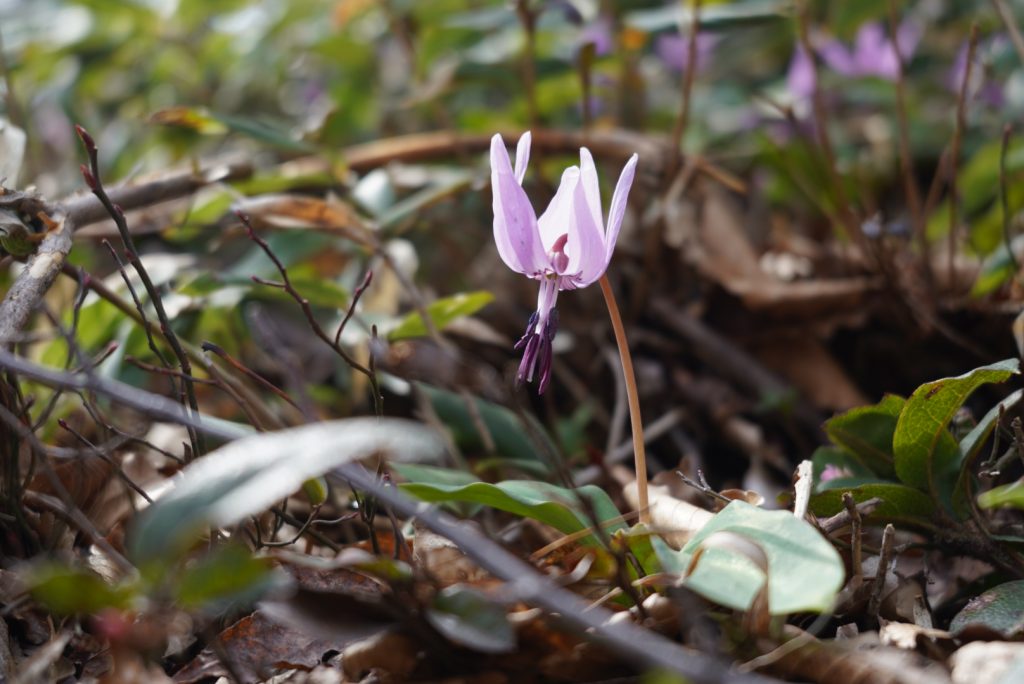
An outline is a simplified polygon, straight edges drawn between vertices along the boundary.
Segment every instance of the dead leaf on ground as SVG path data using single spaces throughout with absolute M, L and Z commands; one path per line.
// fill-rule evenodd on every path
M 326 652 L 337 649 L 334 642 L 313 637 L 269 618 L 261 612 L 257 612 L 243 618 L 220 633 L 219 638 L 234 666 L 247 681 L 257 681 L 277 672 L 297 669 L 308 670 L 318 665 Z M 227 676 L 227 671 L 212 650 L 207 648 L 188 664 L 174 675 L 173 681 L 179 684 L 195 684 L 210 677 Z

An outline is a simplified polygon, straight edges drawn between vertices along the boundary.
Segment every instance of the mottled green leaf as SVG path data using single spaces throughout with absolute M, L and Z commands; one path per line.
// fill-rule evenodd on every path
M 427 306 L 427 312 L 437 329 L 442 329 L 457 318 L 470 315 L 477 312 L 493 300 L 494 296 L 488 291 L 477 291 L 476 292 L 462 293 L 436 300 Z M 427 328 L 418 312 L 414 311 L 401 320 L 396 327 L 389 331 L 387 337 L 392 341 L 427 335 Z
M 829 489 L 812 495 L 810 502 L 810 510 L 817 516 L 831 516 L 843 510 L 842 496 L 843 492 L 850 492 L 854 499 L 858 503 L 874 498 L 880 498 L 881 502 L 874 512 L 865 517 L 871 522 L 880 523 L 890 522 L 919 527 L 929 527 L 935 512 L 935 504 L 929 496 L 919 490 L 894 482 L 877 481 L 870 483 L 836 480 Z
M 958 446 L 947 429 L 947 425 L 970 394 L 983 384 L 1002 382 L 1019 372 L 1019 362 L 1014 358 L 973 370 L 960 376 L 933 381 L 920 386 L 907 401 L 900 415 L 893 441 L 896 473 L 902 482 L 930 493 L 950 511 L 955 506 L 952 498 L 961 460 Z
M 768 558 L 769 610 L 774 616 L 806 611 L 824 612 L 831 609 L 837 592 L 842 586 L 845 574 L 842 560 L 832 544 L 808 523 L 785 511 L 767 511 L 741 501 L 734 501 L 721 511 L 693 537 L 679 553 L 686 567 L 705 539 L 718 532 L 729 531 L 757 543 Z M 703 554 L 693 574 L 686 579 L 685 585 L 709 599 L 736 610 L 746 610 L 761 588 L 765 579 L 763 573 L 746 557 L 714 547 Z
M 1024 631 L 1024 580 L 1016 580 L 999 585 L 972 599 L 953 619 L 950 626 L 950 631 L 957 634 L 970 627 L 981 626 L 999 633 L 1005 638 L 1010 639 L 1020 636 Z
M 896 395 L 886 395 L 878 404 L 854 408 L 829 420 L 825 424 L 826 432 L 833 442 L 842 447 L 858 460 L 861 464 L 879 476 L 890 477 L 895 474 L 893 467 L 893 438 L 899 415 L 906 400 Z

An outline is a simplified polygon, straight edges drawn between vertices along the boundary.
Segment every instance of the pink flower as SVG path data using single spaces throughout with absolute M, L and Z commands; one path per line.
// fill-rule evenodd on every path
M 598 280 L 604 273 L 612 256 L 621 225 L 638 158 L 635 153 L 627 162 L 620 176 L 612 198 L 607 223 L 603 219 L 597 171 L 591 154 L 586 147 L 580 149 L 580 167 L 572 166 L 564 171 L 558 190 L 543 214 L 538 218 L 522 186 L 529 155 L 531 137 L 528 131 L 518 141 L 514 171 L 502 138 L 497 133 L 491 140 L 491 162 L 495 242 L 500 256 L 510 269 L 540 282 L 537 310 L 530 318 L 526 331 L 514 348 L 524 350 L 517 377 L 518 381 L 531 381 L 539 371 L 538 393 L 543 393 L 549 384 L 552 358 L 551 344 L 557 329 L 556 301 L 559 291 L 582 288 Z
M 874 22 L 869 22 L 862 25 L 858 32 L 852 49 L 833 39 L 825 42 L 818 50 L 822 58 L 834 72 L 845 76 L 856 77 L 873 76 L 892 81 L 897 79 L 899 65 L 897 49 L 881 24 Z M 921 28 L 912 21 L 904 21 L 897 29 L 896 38 L 899 48 L 899 54 L 904 61 L 909 60 L 921 38 Z

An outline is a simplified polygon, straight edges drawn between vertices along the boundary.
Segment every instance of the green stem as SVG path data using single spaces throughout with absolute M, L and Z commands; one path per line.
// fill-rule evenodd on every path
M 606 275 L 602 275 L 599 282 L 609 313 L 619 352 L 624 377 L 630 417 L 635 459 L 635 464 L 637 483 L 639 523 L 650 524 L 646 457 L 638 393 L 633 366 L 623 324 L 616 300 Z

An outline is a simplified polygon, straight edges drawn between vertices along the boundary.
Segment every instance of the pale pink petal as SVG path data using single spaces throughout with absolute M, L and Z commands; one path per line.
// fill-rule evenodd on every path
M 566 270 L 566 274 L 578 274 L 570 279 L 575 287 L 585 287 L 599 278 L 604 272 L 608 264 L 602 227 L 594 218 L 592 202 L 586 191 L 586 185 L 582 179 L 575 189 L 573 200 L 573 216 L 570 224 L 569 237 L 565 250 L 569 262 Z
M 538 220 L 538 228 L 541 240 L 545 253 L 550 251 L 558 238 L 569 233 L 570 224 L 573 219 L 573 194 L 578 183 L 580 175 L 579 168 L 574 166 L 566 169 L 563 173 L 559 187 L 547 208 Z M 566 256 L 570 254 L 569 245 L 566 245 Z
M 533 275 L 544 268 L 547 260 L 538 234 L 536 215 L 525 192 L 515 178 L 505 145 L 500 135 L 492 137 L 490 152 L 494 222 L 493 227 L 495 242 L 500 256 L 510 269 L 526 275 Z
M 592 156 L 587 147 L 581 147 L 580 152 L 580 159 L 581 183 L 594 222 L 603 234 L 604 226 L 598 176 Z
M 842 43 L 837 40 L 832 39 L 827 41 L 816 50 L 826 64 L 836 73 L 846 76 L 857 76 L 857 67 L 854 54 L 849 50 Z
M 532 138 L 530 131 L 526 131 L 520 138 L 517 145 L 515 161 L 515 176 L 518 183 L 522 185 L 528 163 Z
M 636 167 L 638 162 L 638 154 L 633 154 L 626 164 L 621 173 L 614 191 L 609 211 L 608 222 L 605 233 L 605 265 L 610 262 L 620 230 L 626 207 L 629 193 L 634 180 Z

